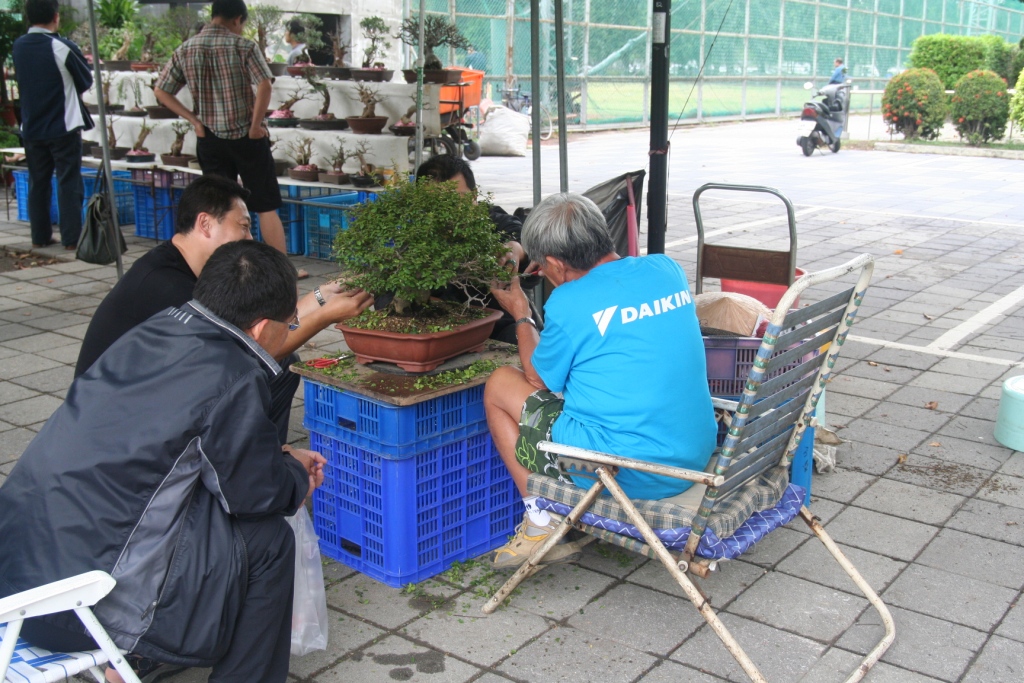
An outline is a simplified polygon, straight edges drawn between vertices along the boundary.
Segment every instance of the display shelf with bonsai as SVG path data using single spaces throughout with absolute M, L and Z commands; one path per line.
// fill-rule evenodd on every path
M 331 101 L 330 90 L 313 68 L 307 68 L 304 75 L 313 92 L 321 97 L 323 102 L 318 114 L 313 119 L 300 119 L 298 125 L 302 128 L 312 130 L 344 130 L 350 126 L 345 119 L 339 119 L 333 114 L 329 112 Z
M 302 83 L 298 83 L 291 91 L 285 101 L 264 120 L 269 127 L 292 128 L 298 125 L 299 120 L 295 115 L 292 109 L 297 103 L 308 98 L 311 93 Z
M 153 162 L 156 155 L 148 150 L 144 145 L 146 139 L 155 128 L 142 121 L 136 140 L 131 150 L 127 152 L 126 159 L 129 163 L 140 163 Z
M 467 49 L 471 44 L 454 24 L 441 15 L 427 15 L 424 24 L 424 67 L 423 79 L 425 83 L 460 83 L 463 70 L 457 69 L 444 69 L 442 62 L 435 52 L 436 48 L 446 45 L 456 49 Z M 397 37 L 407 45 L 417 48 L 419 44 L 419 22 L 417 17 L 408 17 L 403 23 Z M 417 83 L 417 69 L 404 69 L 403 74 L 407 83 Z
M 492 282 L 509 280 L 509 273 L 499 263 L 506 250 L 501 237 L 494 231 L 486 203 L 478 203 L 476 193 L 459 194 L 454 183 L 414 182 L 400 180 L 378 195 L 376 201 L 353 206 L 348 228 L 337 232 L 335 250 L 346 284 L 378 294 L 392 293 L 391 303 L 379 310 L 365 313 L 338 326 L 359 362 L 388 361 L 409 372 L 427 372 L 448 359 L 469 352 L 482 350 L 501 312 L 480 307 Z M 432 299 L 431 292 L 446 288 L 460 293 L 459 302 Z
M 390 82 L 393 77 L 393 70 L 386 70 L 383 60 L 386 56 L 386 51 L 391 48 L 389 29 L 385 21 L 380 16 L 370 16 L 360 20 L 360 26 L 363 37 L 367 42 L 363 57 L 361 69 L 352 68 L 352 79 L 359 81 Z
M 161 162 L 167 165 L 174 166 L 186 167 L 190 161 L 196 159 L 196 155 L 187 155 L 183 154 L 183 148 L 185 139 L 189 132 L 194 130 L 193 125 L 186 121 L 176 121 L 171 124 L 171 128 L 175 135 L 175 138 L 170 147 L 170 154 L 161 154 Z
M 118 117 L 107 116 L 107 140 L 109 147 L 109 155 L 111 160 L 123 160 L 131 148 L 126 147 L 118 147 L 114 124 Z M 103 149 L 102 145 L 97 144 L 91 146 L 90 151 L 93 157 L 98 158 L 103 158 Z
M 356 86 L 358 100 L 363 106 L 363 110 L 360 116 L 351 116 L 346 119 L 353 132 L 363 134 L 380 134 L 387 123 L 387 116 L 376 116 L 376 105 L 382 103 L 386 98 L 380 95 L 378 90 L 358 82 Z
M 295 180 L 314 182 L 318 181 L 319 169 L 312 161 L 314 138 L 300 135 L 295 138 L 286 145 L 286 152 L 296 165 L 288 171 L 288 176 Z
M 332 147 L 330 156 L 324 159 L 325 169 L 319 171 L 319 182 L 338 184 L 348 184 L 350 179 L 348 175 L 343 169 L 345 162 L 354 157 L 354 153 L 346 151 L 343 139 L 339 137 Z

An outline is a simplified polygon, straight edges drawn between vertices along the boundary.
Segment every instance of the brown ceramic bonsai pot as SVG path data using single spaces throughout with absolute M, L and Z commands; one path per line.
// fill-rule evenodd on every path
M 346 173 L 342 173 L 331 171 L 321 171 L 318 176 L 319 182 L 325 183 L 342 184 L 349 184 L 349 177 Z
M 131 71 L 132 64 L 130 60 L 106 60 L 101 63 L 101 66 L 108 71 Z
M 161 154 L 161 162 L 166 165 L 172 166 L 187 167 L 189 162 L 197 158 L 195 155 L 183 155 Z
M 124 108 L 124 104 L 116 104 L 106 103 L 106 111 L 109 113 L 115 113 L 119 114 L 123 113 Z M 92 114 L 98 114 L 98 104 L 86 104 L 87 110 Z
M 175 119 L 180 117 L 170 109 L 161 105 L 153 105 L 145 107 L 148 117 L 152 119 Z
M 144 117 L 148 115 L 148 112 L 144 109 L 137 107 L 129 109 L 125 109 L 117 113 L 122 116 L 137 117 Z
M 149 163 L 155 161 L 156 156 L 155 153 L 148 152 L 136 153 L 134 154 L 130 152 L 125 155 L 125 160 L 131 163 Z
M 299 170 L 292 168 L 287 171 L 289 177 L 295 180 L 314 182 L 319 180 L 319 170 Z
M 380 134 L 383 130 L 387 123 L 389 117 L 383 116 L 377 116 L 373 117 L 347 117 L 346 120 L 353 133 L 362 134 Z
M 159 68 L 159 65 L 154 63 L 132 62 L 130 66 L 131 70 L 136 72 L 155 71 Z
M 419 335 L 357 329 L 342 324 L 337 326 L 344 334 L 346 344 L 356 355 L 356 361 L 363 364 L 375 361 L 390 362 L 409 372 L 427 372 L 437 367 L 444 361 L 462 354 L 482 350 L 496 323 L 503 315 L 501 311 L 491 310 L 490 314 L 453 330 Z
M 356 81 L 375 82 L 390 82 L 394 74 L 394 70 L 384 69 L 361 69 L 351 68 L 351 78 Z
M 113 160 L 123 160 L 131 148 L 125 147 L 113 147 L 109 149 L 110 158 Z M 103 148 L 99 145 L 95 145 L 91 147 L 91 153 L 94 158 L 102 158 L 103 154 Z
M 366 175 L 361 174 L 359 175 L 349 175 L 349 182 L 356 187 L 367 188 L 377 186 L 377 178 L 374 174 Z
M 388 128 L 394 135 L 404 137 L 410 137 L 415 135 L 416 131 L 416 125 L 399 125 L 395 124 L 390 126 Z
M 298 78 L 300 77 L 304 77 L 307 71 L 316 68 L 311 64 L 302 64 L 300 65 L 296 65 L 286 66 L 286 71 L 288 75 Z
M 457 69 L 424 69 L 424 83 L 439 84 L 456 84 L 461 82 L 462 75 L 462 71 Z M 403 73 L 406 83 L 416 83 L 417 79 L 417 71 L 414 69 L 404 69 Z

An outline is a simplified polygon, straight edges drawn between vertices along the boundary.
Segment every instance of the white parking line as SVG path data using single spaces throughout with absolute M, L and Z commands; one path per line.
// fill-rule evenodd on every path
M 983 356 L 945 350 L 928 346 L 918 346 L 880 339 L 850 335 L 848 339 L 854 341 L 871 344 L 893 349 L 915 352 L 947 358 L 953 358 L 1008 367 L 1024 367 L 1024 362 Z
M 1024 285 L 1008 294 L 946 332 L 927 346 L 931 350 L 946 350 L 952 347 L 962 340 L 980 329 L 1012 307 L 1024 301 Z

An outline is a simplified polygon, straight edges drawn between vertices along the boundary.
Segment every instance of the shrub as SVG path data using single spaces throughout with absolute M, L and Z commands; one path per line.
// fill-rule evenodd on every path
M 954 124 L 960 136 L 972 145 L 979 145 L 993 139 L 1000 139 L 1004 135 L 1009 113 L 1009 106 L 1005 81 L 994 72 L 983 70 L 975 70 L 965 75 L 956 83 L 951 112 Z
M 973 70 L 985 67 L 985 45 L 976 37 L 936 34 L 917 37 L 914 42 L 909 60 L 911 67 L 931 69 L 936 73 L 945 89 L 951 89 L 960 77 Z
M 1016 46 L 995 35 L 985 35 L 974 38 L 982 44 L 985 56 L 983 68 L 993 72 L 1008 82 L 1016 78 L 1016 73 L 1012 73 L 1014 60 L 1016 53 Z
M 903 134 L 906 139 L 920 137 L 930 139 L 936 137 L 944 124 L 947 110 L 946 97 L 942 84 L 935 72 L 930 69 L 914 68 L 903 72 L 893 77 L 886 86 L 882 101 L 883 116 L 890 130 Z
M 1010 117 L 1020 128 L 1024 129 L 1024 71 L 1022 71 L 1018 77 L 1015 88 L 1016 92 L 1013 96 L 1010 103 Z

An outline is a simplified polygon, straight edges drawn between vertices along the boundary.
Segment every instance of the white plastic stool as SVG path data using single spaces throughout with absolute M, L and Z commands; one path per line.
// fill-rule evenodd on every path
M 1003 384 L 994 435 L 997 440 L 1004 445 L 1016 451 L 1024 451 L 1024 374 L 1007 379 Z

